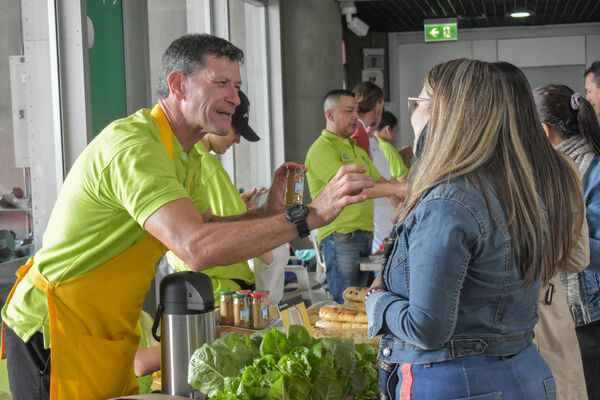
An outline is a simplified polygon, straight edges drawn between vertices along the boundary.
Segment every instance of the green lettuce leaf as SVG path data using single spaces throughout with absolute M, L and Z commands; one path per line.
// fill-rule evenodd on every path
M 254 357 L 258 355 L 257 347 L 251 339 L 244 335 L 234 334 L 230 334 L 216 340 L 212 345 L 205 344 L 199 349 L 197 349 L 191 357 L 188 369 L 188 383 L 196 389 L 212 397 L 220 390 L 224 390 L 226 377 L 236 377 L 245 366 L 251 364 Z
M 188 381 L 195 388 L 217 400 L 309 400 L 343 400 L 349 393 L 355 393 L 357 400 L 376 398 L 378 388 L 376 371 L 372 365 L 376 360 L 375 352 L 369 345 L 361 345 L 354 348 L 352 339 L 336 339 L 324 338 L 317 341 L 311 337 L 307 329 L 301 326 L 292 326 L 287 329 L 275 328 L 258 332 L 249 337 L 241 335 L 229 334 L 217 340 L 211 345 L 205 345 L 194 353 L 190 362 Z

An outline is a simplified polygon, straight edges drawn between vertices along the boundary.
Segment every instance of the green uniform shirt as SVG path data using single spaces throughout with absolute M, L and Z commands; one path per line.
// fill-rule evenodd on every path
M 212 213 L 218 216 L 229 216 L 242 214 L 247 211 L 247 207 L 232 182 L 228 174 L 216 156 L 207 151 L 200 141 L 195 146 L 196 150 L 202 155 L 201 167 L 202 171 L 201 181 L 205 189 Z M 214 267 L 201 271 L 212 278 L 216 304 L 219 305 L 219 290 L 236 290 L 241 287 L 230 279 L 240 279 L 250 284 L 254 284 L 254 275 L 246 260 L 232 265 Z M 168 252 L 167 257 L 169 263 L 176 271 L 185 271 L 191 269 L 172 252 Z
M 158 127 L 149 110 L 145 109 L 109 125 L 89 144 L 75 162 L 63 184 L 43 237 L 43 245 L 35 256 L 35 263 L 40 271 L 49 281 L 58 283 L 85 274 L 119 255 L 147 234 L 143 227 L 146 219 L 162 206 L 177 199 L 190 198 L 202 213 L 207 212 L 208 204 L 200 178 L 200 155 L 195 148 L 186 154 L 177 138 L 173 135 L 173 160 L 164 148 L 159 135 Z M 2 318 L 25 342 L 43 326 L 46 346 L 49 346 L 48 312 L 45 294 L 33 286 L 26 277 L 18 286 L 11 301 L 2 311 Z M 190 195 L 190 185 L 194 189 Z
M 356 145 L 355 140 L 350 138 L 344 139 L 324 129 L 320 137 L 313 143 L 307 154 L 305 164 L 308 169 L 307 177 L 310 193 L 314 200 L 342 165 L 359 164 L 367 167 L 367 174 L 377 183 L 381 176 L 365 151 Z M 318 242 L 335 232 L 344 233 L 350 233 L 357 230 L 373 231 L 374 227 L 373 220 L 373 201 L 371 199 L 345 207 L 338 217 L 328 225 L 318 229 Z
M 390 175 L 392 179 L 400 179 L 404 178 L 407 174 L 409 170 L 405 164 L 402 158 L 396 149 L 392 144 L 385 140 L 381 138 L 376 136 L 379 144 L 379 147 L 384 154 L 389 164 L 390 170 Z

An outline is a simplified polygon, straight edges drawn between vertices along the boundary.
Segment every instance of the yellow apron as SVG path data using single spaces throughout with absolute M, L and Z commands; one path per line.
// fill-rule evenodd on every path
M 19 269 L 17 284 L 26 274 L 33 284 L 47 296 L 50 327 L 51 353 L 51 372 L 50 399 L 103 399 L 138 393 L 138 387 L 133 368 L 135 355 L 139 342 L 139 331 L 137 324 L 141 312 L 143 300 L 150 287 L 155 271 L 155 265 L 167 248 L 152 236 L 148 234 L 124 252 L 106 263 L 78 277 L 59 283 L 50 282 L 34 267 L 33 258 L 29 259 L 27 264 Z M 158 125 L 162 143 L 173 158 L 172 131 L 161 108 L 158 104 L 151 112 Z

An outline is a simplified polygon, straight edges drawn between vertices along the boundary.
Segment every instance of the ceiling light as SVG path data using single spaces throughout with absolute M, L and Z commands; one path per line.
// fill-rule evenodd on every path
M 530 12 L 526 11 L 522 10 L 524 11 L 516 11 L 511 13 L 510 16 L 514 18 L 523 18 L 528 17 L 532 14 Z

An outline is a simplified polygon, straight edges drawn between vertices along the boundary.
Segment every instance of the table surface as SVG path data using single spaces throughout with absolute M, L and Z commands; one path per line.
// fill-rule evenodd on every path
M 381 270 L 382 266 L 383 258 L 383 254 L 375 254 L 367 257 L 361 258 L 360 263 L 360 271 L 377 271 Z

